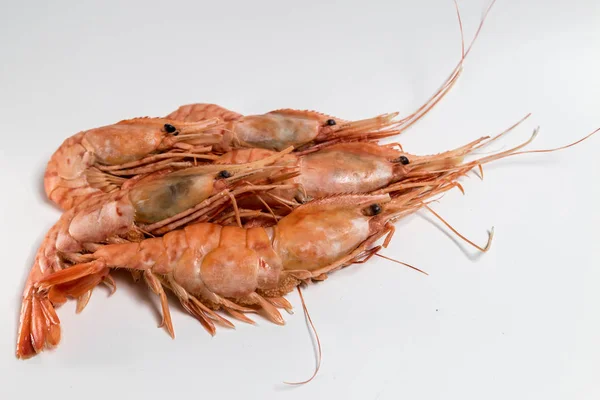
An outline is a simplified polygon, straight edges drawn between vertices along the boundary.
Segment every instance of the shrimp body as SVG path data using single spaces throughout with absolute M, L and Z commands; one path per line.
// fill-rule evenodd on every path
M 164 323 L 172 335 L 173 331 L 164 287 L 172 290 L 186 309 L 214 334 L 214 323 L 231 324 L 210 309 L 222 309 L 237 318 L 248 321 L 243 314 L 249 312 L 261 312 L 272 321 L 279 324 L 284 322 L 276 307 L 290 308 L 289 303 L 281 297 L 304 280 L 318 277 L 357 260 L 371 243 L 389 229 L 387 223 L 397 212 L 393 206 L 382 220 L 382 204 L 391 201 L 388 194 L 372 196 L 345 196 L 316 201 L 299 207 L 273 227 L 242 228 L 209 223 L 193 224 L 160 237 L 147 239 L 136 243 L 109 244 L 100 247 L 92 254 L 84 257 L 87 262 L 64 269 L 38 280 L 30 289 L 31 297 L 23 304 L 29 304 L 32 299 L 49 306 L 53 314 L 54 310 L 48 299 L 61 299 L 93 289 L 108 273 L 111 268 L 128 268 L 142 273 L 152 290 L 161 296 Z M 31 308 L 24 306 L 17 353 L 18 357 L 29 357 L 44 349 L 44 343 L 56 345 L 59 339 L 57 318 L 50 321 Z M 305 241 L 306 229 L 311 229 L 323 243 Z M 40 329 L 32 330 L 31 320 L 36 320 Z
M 319 120 L 323 118 L 299 118 L 293 115 L 274 112 L 269 114 L 251 116 L 245 117 L 237 121 L 233 121 L 228 124 L 228 128 L 235 133 L 232 143 L 233 144 L 236 139 L 241 147 L 255 147 L 276 150 L 280 150 L 291 145 L 297 147 L 316 140 L 319 135 L 326 136 L 327 132 L 332 130 L 323 122 Z
M 303 191 L 296 190 L 278 191 L 277 195 L 288 200 L 298 199 L 303 202 L 335 195 L 369 193 L 382 189 L 392 184 L 412 179 L 418 174 L 421 178 L 431 172 L 459 165 L 462 161 L 465 150 L 461 148 L 431 156 L 418 156 L 407 153 L 390 146 L 383 146 L 372 143 L 353 142 L 332 145 L 300 156 L 293 152 L 280 161 L 298 167 L 298 176 L 289 181 L 302 187 Z M 222 155 L 215 163 L 244 163 L 256 161 L 272 155 L 272 151 L 261 149 L 237 149 Z
M 249 295 L 258 289 L 272 289 L 277 287 L 282 267 L 282 261 L 273 250 L 267 230 L 263 228 L 254 228 L 246 229 L 233 226 L 225 226 L 209 223 L 198 223 L 166 234 L 162 237 L 147 239 L 139 243 L 108 245 L 94 253 L 94 258 L 103 260 L 108 267 L 119 267 L 123 266 L 162 275 L 169 275 L 190 294 L 212 298 L 214 294 L 225 297 L 241 299 Z
M 257 290 L 266 290 L 278 288 L 284 270 L 310 270 L 323 267 L 348 254 L 373 233 L 369 222 L 374 216 L 363 213 L 365 201 L 389 200 L 387 195 L 374 196 L 348 196 L 345 205 L 339 197 L 301 206 L 285 217 L 274 227 L 254 227 L 249 229 L 210 223 L 192 224 L 180 230 L 170 232 L 161 237 L 148 239 L 138 243 L 106 245 L 93 254 L 93 258 L 103 260 L 108 267 L 123 267 L 142 270 L 149 270 L 155 274 L 166 275 L 172 274 L 176 282 L 193 295 L 204 295 L 206 289 L 217 295 L 234 299 L 242 299 Z M 307 230 L 316 236 L 315 240 L 307 242 L 305 238 Z
M 44 177 L 44 187 L 48 198 L 64 209 L 68 209 L 93 195 L 117 189 L 124 179 L 107 175 L 97 168 L 138 162 L 148 156 L 157 152 L 163 152 L 174 147 L 178 143 L 185 139 L 185 135 L 203 131 L 206 127 L 216 125 L 216 120 L 208 120 L 198 123 L 183 123 L 160 118 L 137 118 L 110 125 L 81 132 L 65 140 L 53 155 L 48 163 Z
M 287 109 L 276 110 L 260 115 L 253 115 L 245 116 L 230 111 L 214 104 L 199 104 L 184 105 L 170 114 L 166 118 L 188 122 L 195 122 L 212 117 L 222 118 L 226 123 L 225 128 L 221 130 L 223 137 L 221 144 L 215 148 L 225 152 L 235 148 L 257 148 L 275 150 L 281 150 L 290 146 L 297 148 L 342 139 L 346 140 L 360 138 L 373 140 L 397 134 L 398 122 L 394 120 L 398 113 L 384 114 L 376 117 L 358 121 L 347 121 L 314 111 Z
M 223 137 L 221 144 L 215 147 L 223 153 L 239 147 L 255 147 L 274 150 L 280 150 L 290 145 L 299 148 L 309 148 L 314 145 L 332 142 L 354 140 L 373 141 L 398 134 L 407 129 L 426 115 L 452 88 L 462 72 L 462 58 L 460 63 L 455 67 L 439 89 L 412 113 L 396 120 L 398 113 L 384 114 L 363 120 L 347 121 L 314 111 L 290 109 L 279 109 L 260 115 L 245 116 L 214 104 L 206 103 L 187 104 L 168 114 L 166 118 L 187 122 L 195 122 L 217 117 L 226 123 L 226 128 L 221 130 Z

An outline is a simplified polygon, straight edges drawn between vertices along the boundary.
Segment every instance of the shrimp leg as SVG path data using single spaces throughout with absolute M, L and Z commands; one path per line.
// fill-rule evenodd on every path
M 169 334 L 172 338 L 175 338 L 174 329 L 172 323 L 171 315 L 168 304 L 168 300 L 162 284 L 155 274 L 154 274 L 149 270 L 144 270 L 144 278 L 148 285 L 154 293 L 160 296 L 161 305 L 162 307 L 163 319 L 159 327 L 166 327 Z

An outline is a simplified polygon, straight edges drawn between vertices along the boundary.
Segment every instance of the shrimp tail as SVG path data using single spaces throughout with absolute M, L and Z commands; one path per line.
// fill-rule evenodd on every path
M 60 321 L 49 298 L 47 293 L 38 293 L 35 289 L 34 282 L 44 275 L 44 269 L 42 264 L 37 260 L 30 272 L 23 295 L 17 337 L 16 356 L 21 359 L 27 359 L 37 354 L 47 348 L 52 348 L 59 344 L 61 335 Z
M 38 293 L 35 288 L 35 283 L 46 276 L 61 268 L 60 261 L 54 249 L 55 238 L 58 230 L 58 225 L 55 225 L 46 235 L 36 255 L 35 260 L 28 277 L 23 291 L 17 339 L 16 354 L 17 358 L 25 359 L 34 356 L 45 348 L 55 347 L 60 341 L 60 322 L 54 310 L 54 306 L 47 293 Z
M 68 297 L 78 299 L 77 312 L 83 310 L 89 300 L 93 288 L 103 282 L 113 282 L 108 274 L 109 270 L 95 261 L 92 268 L 86 263 L 86 271 L 82 272 L 83 267 L 61 269 L 57 263 L 44 256 L 47 246 L 42 245 L 29 275 L 23 295 L 17 336 L 16 357 L 23 359 L 29 358 L 39 353 L 45 349 L 54 348 L 59 344 L 61 336 L 60 320 L 56 314 L 55 307 L 65 303 Z M 51 231 L 48 236 L 53 236 Z
M 44 350 L 44 348 L 53 348 L 59 344 L 61 336 L 60 321 L 54 309 L 54 307 L 46 295 L 38 294 L 30 290 L 23 299 L 20 317 L 16 354 L 18 358 L 25 359 L 29 358 Z

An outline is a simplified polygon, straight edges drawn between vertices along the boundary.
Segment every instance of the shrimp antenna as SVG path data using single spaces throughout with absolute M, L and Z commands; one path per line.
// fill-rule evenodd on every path
M 462 20 L 460 13 L 459 7 L 457 1 L 458 0 L 454 0 L 454 4 L 456 9 L 459 26 L 460 30 L 461 38 L 461 49 L 462 59 L 466 58 L 465 57 L 465 49 L 464 34 Z
M 317 342 L 318 352 L 317 362 L 315 370 L 312 376 L 308 379 L 304 381 L 298 382 L 284 382 L 285 384 L 292 385 L 302 385 L 311 382 L 316 376 L 320 368 L 322 359 L 322 350 L 320 340 L 317 332 L 313 322 L 306 306 L 300 286 L 297 286 L 297 288 L 305 315 L 308 320 Z
M 400 261 L 378 253 L 375 253 L 376 256 L 380 257 L 385 259 L 402 265 L 408 267 L 421 273 L 425 275 L 429 275 L 428 273 L 422 270 L 411 265 Z
M 584 141 L 600 131 L 600 128 L 598 128 L 582 138 L 572 143 L 560 147 L 548 149 L 543 149 L 519 151 L 518 150 L 522 149 L 533 141 L 539 132 L 539 126 L 527 141 L 511 149 L 476 160 L 470 163 L 465 164 L 465 166 L 470 166 L 481 165 L 500 159 L 513 156 L 534 153 L 550 153 L 566 149 L 576 145 Z
M 423 204 L 424 207 L 428 210 L 436 217 L 446 226 L 454 233 L 463 240 L 480 251 L 484 253 L 488 251 L 491 246 L 494 234 L 494 226 L 488 233 L 488 240 L 485 246 L 486 247 L 482 247 L 473 242 L 460 233 L 454 228 L 445 220 L 437 213 L 427 205 Z
M 420 120 L 434 108 L 436 104 L 446 96 L 457 81 L 461 74 L 464 62 L 474 45 L 481 32 L 488 15 L 496 0 L 492 0 L 490 4 L 485 11 L 483 15 L 477 30 L 469 46 L 465 49 L 464 35 L 460 11 L 456 0 L 454 1 L 458 19 L 461 36 L 461 59 L 452 71 L 450 75 L 438 90 L 422 105 L 410 115 L 399 120 L 392 128 L 397 129 L 400 133 L 406 130 Z
M 549 149 L 544 149 L 532 150 L 516 152 L 511 155 L 515 155 L 520 154 L 539 153 L 546 153 L 553 152 L 569 148 L 570 147 L 574 146 L 582 142 L 590 137 L 599 131 L 600 131 L 600 128 L 598 128 L 592 132 L 584 137 L 570 144 L 555 148 Z

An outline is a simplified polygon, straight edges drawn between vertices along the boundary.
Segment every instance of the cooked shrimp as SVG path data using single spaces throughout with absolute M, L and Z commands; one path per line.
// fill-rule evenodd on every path
M 198 135 L 221 122 L 217 119 L 210 119 L 194 123 L 186 123 L 159 118 L 138 118 L 81 132 L 65 140 L 50 159 L 44 177 L 44 185 L 47 197 L 64 209 L 68 209 L 93 195 L 116 190 L 125 180 L 113 173 L 109 174 L 104 172 L 124 168 L 132 175 L 157 170 L 148 168 L 138 168 L 147 164 L 159 162 L 161 168 L 177 165 L 184 157 L 211 159 L 215 157 L 205 154 L 211 150 L 210 144 L 218 140 L 217 137 L 205 134 L 199 140 Z M 196 145 L 183 144 L 190 141 Z M 162 153 L 155 156 L 156 151 Z
M 246 147 L 279 150 L 291 145 L 300 149 L 308 149 L 342 141 L 363 140 L 374 141 L 401 133 L 416 123 L 431 111 L 435 105 L 447 95 L 460 76 L 464 62 L 476 41 L 483 27 L 485 20 L 495 1 L 493 0 L 488 7 L 470 44 L 465 48 L 460 12 L 455 1 L 461 36 L 461 57 L 459 62 L 437 91 L 412 113 L 398 120 L 393 119 L 400 113 L 392 113 L 357 121 L 348 121 L 315 111 L 290 109 L 280 109 L 260 115 L 245 116 L 215 104 L 205 103 L 187 104 L 168 114 L 166 118 L 188 122 L 195 122 L 217 117 L 225 121 L 226 127 L 219 130 L 223 135 L 223 140 L 218 149 L 224 153 L 236 147 Z
M 369 193 L 388 186 L 393 183 L 411 179 L 417 170 L 420 176 L 427 170 L 435 171 L 461 164 L 464 148 L 428 156 L 419 156 L 407 153 L 392 146 L 384 146 L 371 143 L 362 143 L 355 142 L 337 144 L 305 154 L 289 154 L 281 162 L 298 167 L 298 176 L 290 180 L 304 190 L 300 193 L 297 189 L 285 191 L 279 190 L 270 193 L 290 201 L 295 199 L 304 202 L 334 195 Z M 274 155 L 272 151 L 261 149 L 238 149 L 225 154 L 215 161 L 215 164 L 225 163 L 232 164 L 239 162 L 247 163 Z
M 174 333 L 164 287 L 173 291 L 185 309 L 198 319 L 211 334 L 215 333 L 215 323 L 231 327 L 232 323 L 213 310 L 220 309 L 241 320 L 251 321 L 244 313 L 260 311 L 273 322 L 281 325 L 285 322 L 276 307 L 290 308 L 289 303 L 282 297 L 302 281 L 323 275 L 360 259 L 373 241 L 389 231 L 387 223 L 411 208 L 421 207 L 408 199 L 391 201 L 388 194 L 375 196 L 345 196 L 313 202 L 296 209 L 273 228 L 243 228 L 207 223 L 194 224 L 157 238 L 147 239 L 139 243 L 113 244 L 102 246 L 91 255 L 82 257 L 86 262 L 57 272 L 39 280 L 30 298 L 24 303 L 17 355 L 25 358 L 39 352 L 47 345 L 56 345 L 60 338 L 59 322 L 49 299 L 63 299 L 69 296 L 80 296 L 95 287 L 111 268 L 127 268 L 141 272 L 152 290 L 160 296 L 163 313 L 163 324 L 173 337 Z M 305 238 L 308 231 L 313 232 L 324 239 L 306 243 Z M 30 308 L 31 303 L 44 305 Z M 50 313 L 53 318 L 44 318 Z
M 394 135 L 400 132 L 393 128 L 398 124 L 394 119 L 398 113 L 385 114 L 364 120 L 354 121 L 347 121 L 314 111 L 307 111 L 287 109 L 282 109 L 269 112 L 261 115 L 239 116 L 228 120 L 220 131 L 224 138 L 219 146 L 215 146 L 216 150 L 227 151 L 233 148 L 260 148 L 278 150 L 291 146 L 298 148 L 305 146 L 312 146 L 320 143 L 343 140 L 361 139 L 369 139 L 373 140 Z M 213 104 L 194 104 L 183 106 L 166 117 L 176 120 L 180 118 L 187 121 L 196 116 L 234 114 L 230 111 Z

